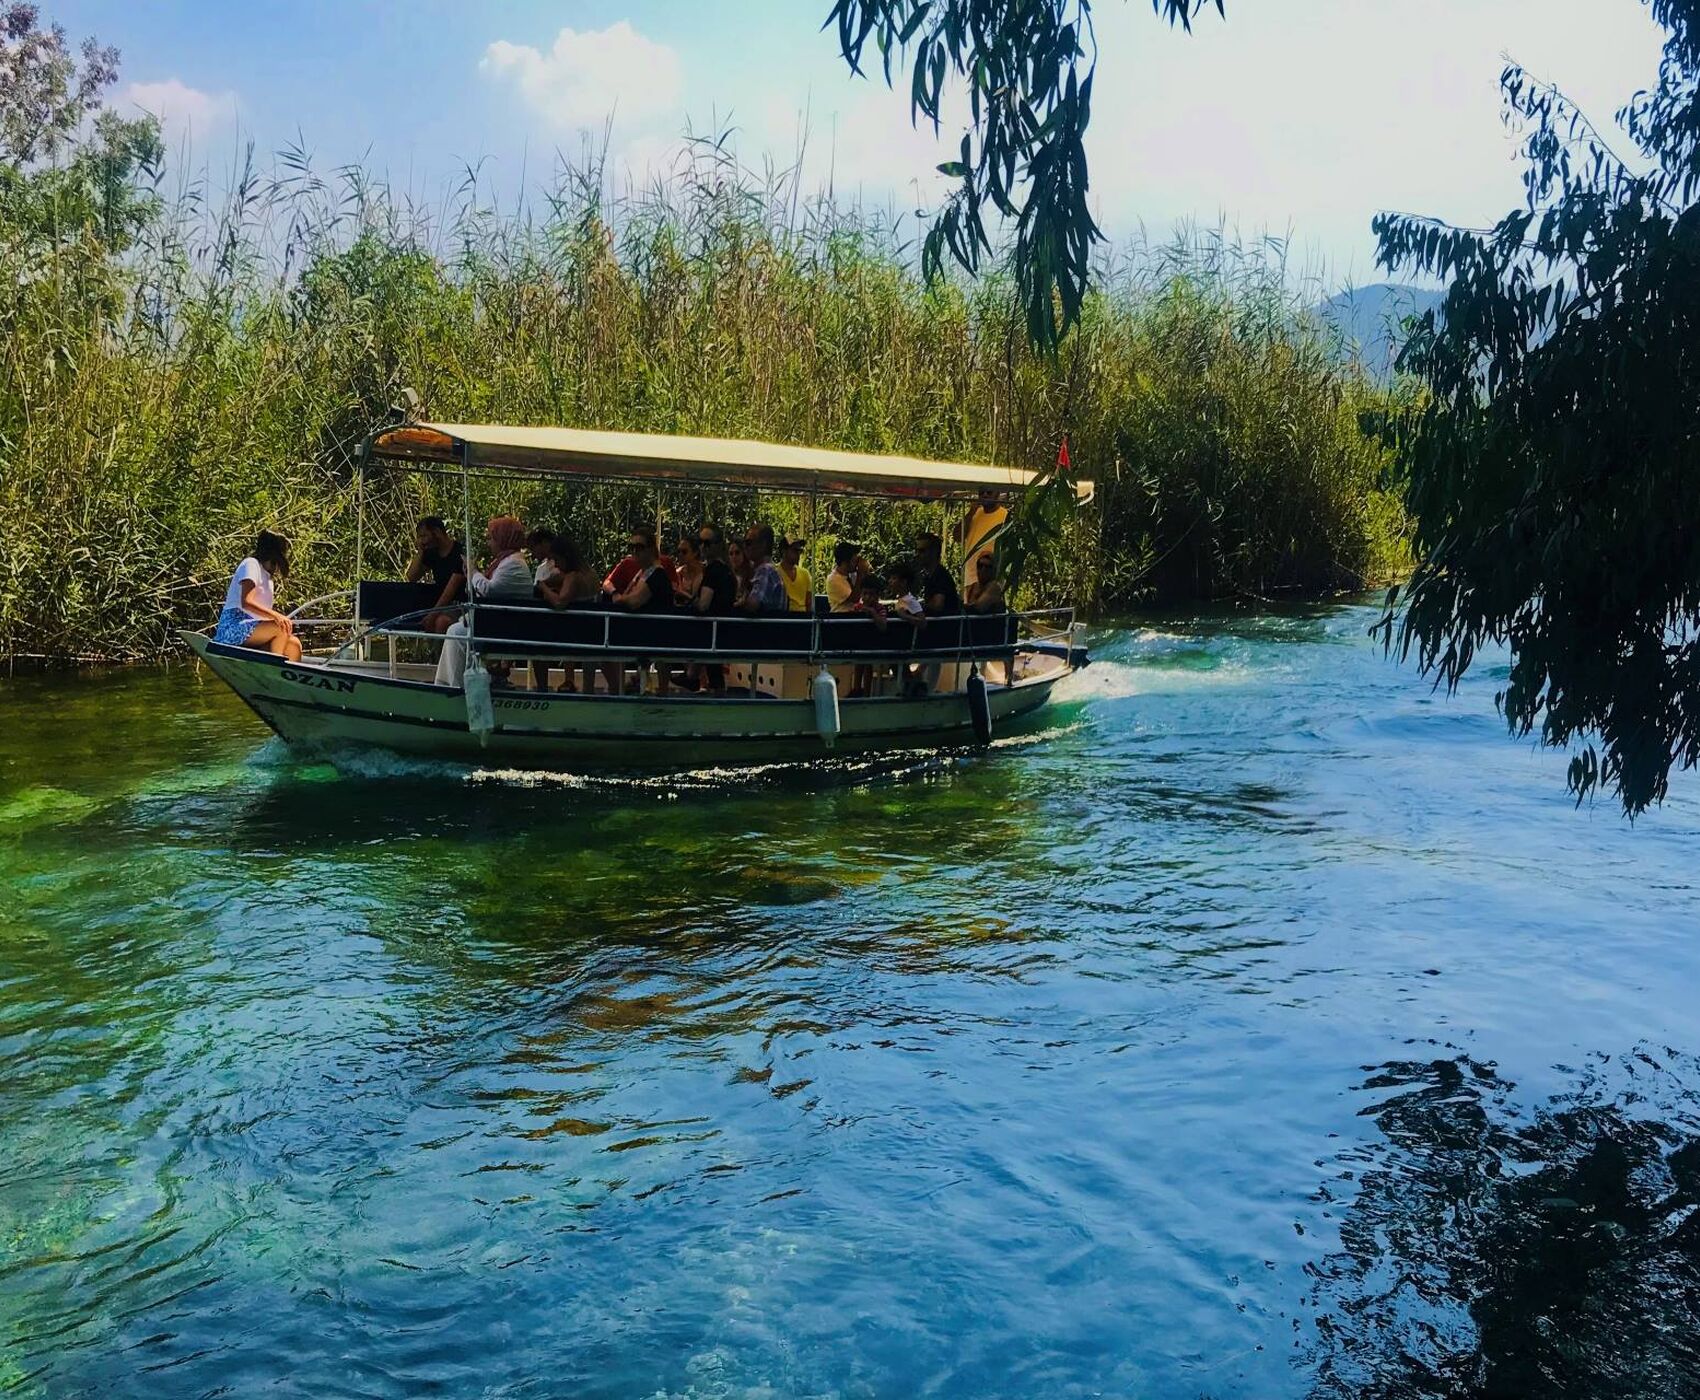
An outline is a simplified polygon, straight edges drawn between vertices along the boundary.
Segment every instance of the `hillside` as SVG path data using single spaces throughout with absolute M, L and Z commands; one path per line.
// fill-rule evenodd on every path
M 1382 283 L 1345 290 L 1318 304 L 1317 313 L 1327 323 L 1336 327 L 1349 344 L 1358 350 L 1367 371 L 1376 378 L 1390 377 L 1394 360 L 1403 341 L 1402 325 L 1406 319 L 1440 307 L 1444 293 L 1400 284 Z

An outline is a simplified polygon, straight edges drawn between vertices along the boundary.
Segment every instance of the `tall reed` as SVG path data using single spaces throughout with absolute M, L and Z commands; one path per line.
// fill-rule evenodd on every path
M 1099 504 L 1070 525 L 1071 540 L 1031 576 L 1029 597 L 1105 607 L 1278 588 L 1361 587 L 1405 562 L 1405 522 L 1384 480 L 1386 455 L 1357 425 L 1386 395 L 1340 355 L 1268 258 L 1207 239 L 1132 253 L 1107 269 L 1078 330 L 1054 362 L 1032 356 L 1007 278 L 925 287 L 896 228 L 862 212 L 801 199 L 785 178 L 758 180 L 708 142 L 672 181 L 616 196 L 595 159 L 562 170 L 541 198 L 496 209 L 472 176 L 443 210 L 423 211 L 356 167 L 322 177 L 299 151 L 284 151 L 264 176 L 248 160 L 216 201 L 201 180 L 160 196 L 134 247 L 117 256 L 86 231 L 45 240 L 0 222 L 0 656 L 147 658 L 170 650 L 172 628 L 208 622 L 230 570 L 261 525 L 296 538 L 295 599 L 346 585 L 354 570 L 353 452 L 406 384 L 419 392 L 430 417 L 723 435 L 1046 467 L 1067 433 L 1076 465 L 1100 482 Z M 681 492 L 666 505 L 673 520 L 765 518 L 891 555 L 940 512 L 837 504 L 809 522 L 801 503 Z M 507 508 L 573 530 L 604 563 L 631 520 L 657 514 L 656 494 L 636 487 L 530 486 L 481 489 L 477 509 Z M 383 476 L 369 483 L 366 572 L 398 567 L 416 514 L 450 504 L 438 482 Z

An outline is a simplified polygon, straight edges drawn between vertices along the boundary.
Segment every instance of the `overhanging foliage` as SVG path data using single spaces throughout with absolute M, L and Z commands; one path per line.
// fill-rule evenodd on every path
M 1405 214 L 1377 219 L 1381 263 L 1446 281 L 1445 306 L 1421 319 L 1401 362 L 1430 389 L 1426 405 L 1398 427 L 1421 565 L 1385 620 L 1387 643 L 1453 688 L 1485 644 L 1508 643 L 1513 661 L 1500 701 L 1512 730 L 1561 747 L 1577 743 L 1568 781 L 1579 800 L 1603 786 L 1633 815 L 1665 797 L 1670 770 L 1700 761 L 1700 205 L 1700 0 L 1651 0 L 1652 13 L 1668 32 L 1657 83 L 1617 114 L 1635 154 L 1626 160 L 1563 94 L 1512 64 L 1501 77 L 1507 116 L 1524 127 L 1527 203 L 1487 231 L 1460 229 Z

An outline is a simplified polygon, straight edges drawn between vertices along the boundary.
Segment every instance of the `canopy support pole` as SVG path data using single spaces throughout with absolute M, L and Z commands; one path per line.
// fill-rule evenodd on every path
M 463 444 L 461 450 L 461 460 L 463 495 L 463 533 L 462 556 L 466 570 L 464 586 L 465 610 L 463 614 L 467 629 L 467 656 L 469 661 L 474 654 L 472 650 L 472 636 L 474 629 L 474 596 L 472 586 L 472 569 L 471 562 L 473 543 L 471 505 L 469 446 Z
M 363 443 L 356 462 L 356 557 L 354 563 L 354 628 L 359 631 L 359 589 L 363 574 L 364 496 L 365 471 L 371 440 L 369 436 Z M 363 637 L 359 655 L 364 662 L 370 653 Z M 389 647 L 393 663 L 394 644 L 392 640 Z
M 355 581 L 357 585 L 363 575 L 364 473 L 364 463 L 357 464 L 356 493 L 356 511 L 357 517 L 356 534 Z

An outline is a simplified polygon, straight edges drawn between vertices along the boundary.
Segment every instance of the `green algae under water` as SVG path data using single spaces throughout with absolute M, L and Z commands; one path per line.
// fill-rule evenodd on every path
M 1492 707 L 1494 657 L 1450 700 L 1381 656 L 1364 635 L 1372 611 L 1347 607 L 1194 617 L 1106 632 L 1042 732 L 983 752 L 625 782 L 366 760 L 338 767 L 288 754 L 209 676 L 184 669 L 0 682 L 0 1384 L 23 1395 L 1227 1396 L 1695 1393 L 1700 1312 L 1700 794 L 1691 780 L 1637 826 L 1565 798 L 1562 759 L 1507 740 Z

